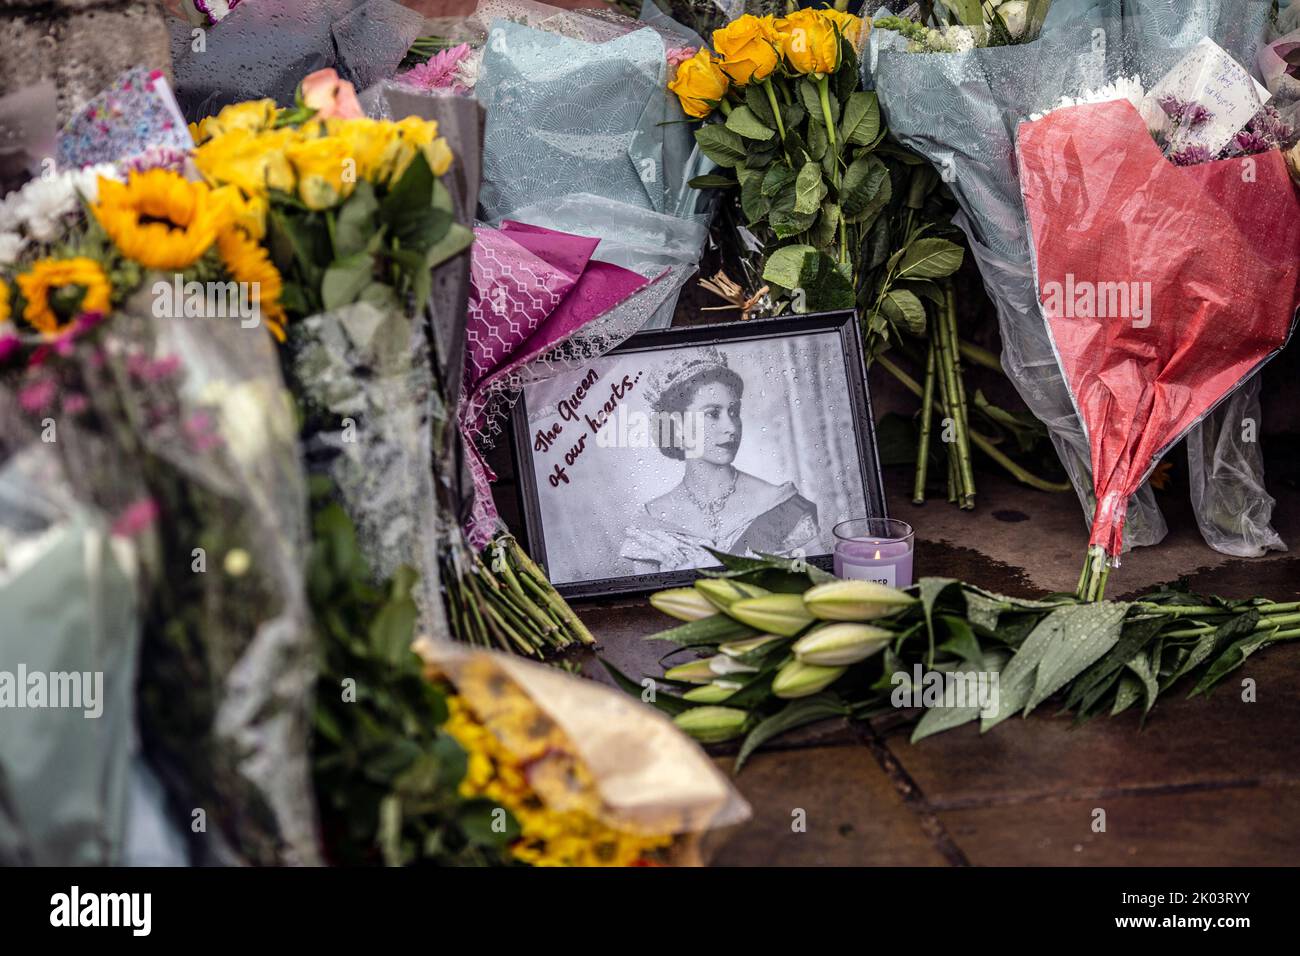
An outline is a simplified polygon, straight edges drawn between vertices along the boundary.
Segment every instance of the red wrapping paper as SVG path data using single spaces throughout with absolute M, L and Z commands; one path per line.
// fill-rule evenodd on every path
M 1126 100 L 1064 108 L 1019 127 L 1018 156 L 1040 300 L 1060 364 L 1089 438 L 1097 504 L 1090 542 L 1115 557 L 1120 553 L 1126 505 L 1166 450 L 1286 343 L 1295 313 L 1300 262 L 1300 206 L 1279 151 L 1179 168 L 1164 159 L 1135 108 Z

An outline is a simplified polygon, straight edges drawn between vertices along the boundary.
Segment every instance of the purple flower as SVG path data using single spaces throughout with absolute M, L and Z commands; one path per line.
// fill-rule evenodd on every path
M 1175 125 L 1194 128 L 1203 124 L 1212 117 L 1212 113 L 1201 104 L 1184 100 L 1172 94 L 1166 94 L 1158 100 L 1160 107 Z
M 1174 165 L 1181 166 L 1191 166 L 1211 161 L 1213 157 L 1205 147 L 1198 145 L 1186 147 L 1171 154 L 1169 158 Z

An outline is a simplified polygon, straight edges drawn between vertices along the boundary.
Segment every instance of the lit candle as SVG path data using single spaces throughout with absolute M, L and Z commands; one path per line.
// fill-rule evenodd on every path
M 875 581 L 892 587 L 903 588 L 912 585 L 913 571 L 913 530 L 907 523 L 893 519 L 877 519 L 867 518 L 842 522 L 833 529 L 835 539 L 834 574 L 842 578 Z

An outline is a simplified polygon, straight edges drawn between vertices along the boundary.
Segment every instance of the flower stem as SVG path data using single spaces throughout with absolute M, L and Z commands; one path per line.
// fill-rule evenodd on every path
M 971 430 L 970 435 L 971 442 L 1019 481 L 1038 490 L 1053 493 L 1060 493 L 1072 490 L 1072 486 L 1068 482 L 1054 483 L 1038 477 L 1029 472 L 1000 451 L 992 441 L 978 432 Z M 877 356 L 875 360 L 918 398 L 923 396 L 922 386 L 896 365 L 884 356 Z M 932 407 L 940 408 L 936 401 Z
M 779 105 L 771 81 L 770 77 L 762 81 L 762 85 L 772 109 L 779 136 L 784 144 L 786 135 Z
M 933 412 L 932 408 L 935 382 L 936 362 L 934 345 L 931 341 L 928 351 L 924 392 L 922 398 L 921 420 L 914 485 L 913 504 L 925 504 L 925 487 L 927 478 L 930 441 Z

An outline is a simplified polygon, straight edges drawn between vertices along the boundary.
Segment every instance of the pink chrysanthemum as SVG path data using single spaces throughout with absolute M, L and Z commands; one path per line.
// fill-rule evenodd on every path
M 435 54 L 425 63 L 418 65 L 396 77 L 398 81 L 423 90 L 448 90 L 457 94 L 463 94 L 469 91 L 459 80 L 456 69 L 472 52 L 469 44 L 461 44 Z

